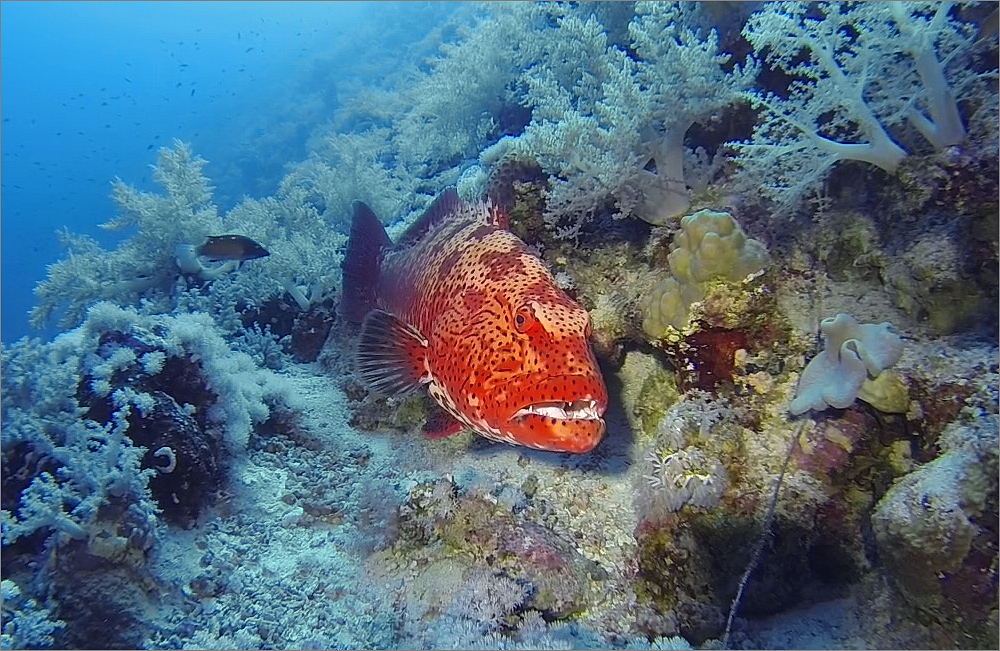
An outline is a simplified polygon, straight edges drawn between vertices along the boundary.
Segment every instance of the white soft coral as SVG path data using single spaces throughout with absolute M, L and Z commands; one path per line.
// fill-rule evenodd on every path
M 908 152 L 928 145 L 939 150 L 962 141 L 967 136 L 956 101 L 970 98 L 983 89 L 965 63 L 975 44 L 972 26 L 949 18 L 950 3 L 924 2 L 831 2 L 827 3 L 779 2 L 768 4 L 748 20 L 743 33 L 759 54 L 763 52 L 772 68 L 781 69 L 793 78 L 786 95 L 751 93 L 750 98 L 763 114 L 750 142 L 737 144 L 746 182 L 787 209 L 818 187 L 834 164 L 844 160 L 861 160 L 893 173 Z

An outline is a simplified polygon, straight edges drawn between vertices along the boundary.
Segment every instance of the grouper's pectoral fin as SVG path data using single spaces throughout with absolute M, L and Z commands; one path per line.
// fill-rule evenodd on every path
M 429 439 L 443 438 L 457 434 L 468 428 L 453 416 L 443 409 L 436 408 L 428 417 L 423 428 L 424 436 Z
M 403 395 L 430 381 L 426 360 L 427 340 L 415 329 L 388 312 L 376 309 L 369 312 L 362 323 L 357 356 L 357 370 L 363 381 L 369 388 L 387 395 Z

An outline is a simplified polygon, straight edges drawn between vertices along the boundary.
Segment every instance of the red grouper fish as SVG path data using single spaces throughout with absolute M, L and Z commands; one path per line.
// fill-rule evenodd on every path
M 343 296 L 341 311 L 346 320 L 362 323 L 356 359 L 359 376 L 368 387 L 383 394 L 401 395 L 425 384 L 431 397 L 452 417 L 427 428 L 429 437 L 447 436 L 468 428 L 487 438 L 538 449 L 585 453 L 598 445 L 606 428 L 603 417 L 608 401 L 606 388 L 587 339 L 591 331 L 589 314 L 559 288 L 543 263 L 509 230 L 506 212 L 491 202 L 464 203 L 450 188 L 393 245 L 376 215 L 364 204 L 356 203 L 351 232 L 343 267 Z

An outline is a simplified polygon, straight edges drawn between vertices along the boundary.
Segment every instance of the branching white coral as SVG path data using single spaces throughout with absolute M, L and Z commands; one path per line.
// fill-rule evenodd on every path
M 166 195 L 141 192 L 119 180 L 113 184 L 112 197 L 121 213 L 102 227 L 111 230 L 135 229 L 135 234 L 112 251 L 106 251 L 88 238 L 64 234 L 64 242 L 70 251 L 68 257 L 49 266 L 48 278 L 39 283 L 35 291 L 39 301 L 31 314 L 32 325 L 40 327 L 62 310 L 59 326 L 67 328 L 80 324 L 87 307 L 101 300 L 113 300 L 127 304 L 137 303 L 140 297 L 155 292 L 169 292 L 179 272 L 174 260 L 176 246 L 183 243 L 201 243 L 209 234 L 222 234 L 223 224 L 210 200 L 211 186 L 201 172 L 206 161 L 194 155 L 188 145 L 176 140 L 173 148 L 161 148 L 153 177 L 167 191 Z
M 290 175 L 276 197 L 260 200 L 246 199 L 222 217 L 211 203 L 211 185 L 201 172 L 206 161 L 194 155 L 185 143 L 175 142 L 174 148 L 161 150 L 153 174 L 166 191 L 165 195 L 141 192 L 117 180 L 112 193 L 121 215 L 104 226 L 113 230 L 134 229 L 134 234 L 109 252 L 90 239 L 65 232 L 62 237 L 70 252 L 66 258 L 50 266 L 48 277 L 35 287 L 38 303 L 32 311 L 32 323 L 39 327 L 58 314 L 60 327 L 69 328 L 80 324 L 88 307 L 105 300 L 137 307 L 146 314 L 180 310 L 208 312 L 232 334 L 241 326 L 235 315 L 304 286 L 305 290 L 291 294 L 303 309 L 334 293 L 338 285 L 344 233 L 333 228 L 310 200 L 310 191 Z M 242 264 L 236 259 L 209 266 L 196 257 L 195 247 L 210 235 L 232 234 L 247 236 L 269 249 L 270 256 Z
M 771 65 L 793 76 L 787 96 L 754 92 L 748 96 L 763 114 L 750 142 L 736 144 L 745 182 L 787 210 L 816 189 L 832 167 L 840 161 L 855 160 L 870 163 L 892 173 L 908 153 L 921 146 L 939 149 L 962 141 L 967 134 L 958 111 L 959 100 L 991 101 L 978 75 L 966 68 L 975 43 L 972 26 L 950 18 L 951 2 L 769 2 L 748 20 L 743 34 Z
M 155 521 L 155 508 L 147 489 L 148 479 L 158 471 L 140 466 L 146 449 L 134 446 L 128 437 L 130 416 L 151 412 L 155 405 L 151 395 L 124 385 L 110 392 L 110 421 L 104 424 L 87 418 L 88 409 L 80 405 L 77 393 L 81 378 L 99 378 L 111 388 L 109 378 L 128 367 L 141 365 L 158 373 L 168 356 L 196 360 L 207 385 L 217 399 L 209 406 L 207 416 L 224 434 L 231 451 L 243 449 L 255 424 L 267 420 L 272 403 L 289 401 L 290 393 L 280 378 L 259 368 L 248 355 L 232 350 L 220 335 L 211 318 L 203 313 L 172 316 L 148 316 L 108 303 L 100 303 L 89 309 L 84 324 L 47 345 L 25 340 L 3 349 L 2 442 L 5 454 L 21 444 L 37 458 L 50 460 L 33 477 L 21 494 L 17 511 L 2 513 L 3 541 L 6 545 L 42 529 L 49 529 L 64 537 L 86 538 L 100 510 L 110 497 L 130 499 L 148 520 Z M 108 333 L 140 340 L 160 353 L 147 361 L 136 357 L 132 348 L 106 344 Z
M 521 136 L 505 139 L 481 154 L 483 163 L 494 163 L 509 153 L 532 155 L 553 178 L 546 219 L 554 225 L 566 220 L 576 229 L 609 199 L 614 199 L 619 216 L 634 215 L 659 225 L 682 213 L 689 203 L 683 177 L 684 135 L 690 126 L 736 100 L 755 74 L 755 67 L 736 68 L 728 74 L 722 67 L 730 57 L 719 53 L 715 33 L 701 34 L 684 25 L 684 3 L 638 2 L 628 31 L 634 55 L 609 41 L 605 28 L 594 15 L 567 13 L 555 16 L 557 27 L 536 34 L 545 43 L 544 56 L 529 63 L 519 80 L 529 90 L 523 102 L 533 108 L 533 120 Z M 650 160 L 655 161 L 655 171 L 651 171 Z

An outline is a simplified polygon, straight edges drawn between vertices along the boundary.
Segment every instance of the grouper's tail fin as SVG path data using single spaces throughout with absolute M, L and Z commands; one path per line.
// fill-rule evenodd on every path
M 363 202 L 355 202 L 353 219 L 345 257 L 342 263 L 342 299 L 340 305 L 341 314 L 345 320 L 359 324 L 368 312 L 376 306 L 376 294 L 382 250 L 393 245 L 377 215 Z

